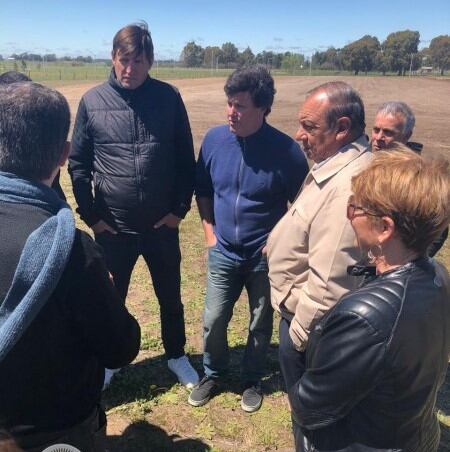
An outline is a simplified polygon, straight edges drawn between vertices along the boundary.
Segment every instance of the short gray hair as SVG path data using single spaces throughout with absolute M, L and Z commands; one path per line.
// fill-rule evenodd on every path
M 309 91 L 306 96 L 307 97 L 321 93 L 325 93 L 329 101 L 330 105 L 326 115 L 326 119 L 327 125 L 330 129 L 335 127 L 339 118 L 344 117 L 348 117 L 351 121 L 351 131 L 358 136 L 364 132 L 365 128 L 365 114 L 364 105 L 358 92 L 345 82 L 336 81 L 334 82 L 328 82 L 318 86 Z
M 70 122 L 70 112 L 68 104 L 64 96 L 55 90 L 32 82 L 19 82 L 0 86 L 0 170 L 13 173 L 23 177 L 40 181 L 47 179 L 58 165 L 68 133 Z
M 400 113 L 404 118 L 403 130 L 402 132 L 403 136 L 408 136 L 412 134 L 415 124 L 415 117 L 410 107 L 406 103 L 398 101 L 390 101 L 382 104 L 377 111 L 376 115 L 380 114 L 384 116 L 389 116 L 387 115 L 395 116 Z

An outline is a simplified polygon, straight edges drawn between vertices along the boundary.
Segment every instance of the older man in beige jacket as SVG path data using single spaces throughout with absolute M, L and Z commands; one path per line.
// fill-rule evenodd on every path
M 304 370 L 304 351 L 312 324 L 316 321 L 348 291 L 355 288 L 360 280 L 347 274 L 347 267 L 353 264 L 360 258 L 353 231 L 346 217 L 346 205 L 351 192 L 350 186 L 351 178 L 367 165 L 371 156 L 365 135 L 364 106 L 358 93 L 344 82 L 330 82 L 319 86 L 308 93 L 299 113 L 299 129 L 295 138 L 301 142 L 304 151 L 314 163 L 297 198 L 289 210 L 271 232 L 267 244 L 272 302 L 274 309 L 281 313 L 280 332 L 280 363 L 287 390 L 300 378 Z

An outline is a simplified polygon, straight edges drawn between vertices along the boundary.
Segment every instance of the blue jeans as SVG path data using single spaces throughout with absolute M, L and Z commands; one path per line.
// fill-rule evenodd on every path
M 112 274 L 115 285 L 124 302 L 127 294 L 131 275 L 139 255 L 142 255 L 150 271 L 156 296 L 160 306 L 161 332 L 163 345 L 168 359 L 184 356 L 185 336 L 184 311 L 180 293 L 180 284 L 181 280 L 180 271 L 181 254 L 179 246 L 178 229 L 173 229 L 166 226 L 141 234 L 131 234 L 119 233 L 115 235 L 105 232 L 96 235 L 96 241 L 103 248 L 108 269 Z
M 244 382 L 257 382 L 264 376 L 267 353 L 270 343 L 273 325 L 273 311 L 270 301 L 270 287 L 268 277 L 267 257 L 263 256 L 244 262 L 234 260 L 226 256 L 216 247 L 213 247 L 208 249 L 208 266 L 206 298 L 203 319 L 203 331 L 204 349 L 203 362 L 206 375 L 212 378 L 219 378 L 226 373 L 229 361 L 229 352 L 227 340 L 227 328 L 232 316 L 234 306 L 245 286 L 248 294 L 250 315 L 249 330 L 242 366 L 242 378 Z

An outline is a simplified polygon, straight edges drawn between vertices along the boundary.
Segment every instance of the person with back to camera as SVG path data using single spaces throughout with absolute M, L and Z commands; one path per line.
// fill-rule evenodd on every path
M 32 80 L 26 75 L 20 72 L 16 71 L 8 71 L 0 75 L 0 85 L 4 84 L 8 84 L 20 82 L 31 82 Z M 55 190 L 62 200 L 66 201 L 65 195 L 60 184 L 60 172 L 59 170 L 54 179 L 51 187 Z
M 426 256 L 427 247 L 450 222 L 449 164 L 443 160 L 426 160 L 401 145 L 395 145 L 389 152 L 379 151 L 368 168 L 352 178 L 352 196 L 348 199 L 347 216 L 355 232 L 360 249 L 370 263 L 376 267 L 376 276 L 366 281 L 361 288 L 347 293 L 322 319 L 313 325 L 306 350 L 306 370 L 289 392 L 294 422 L 297 426 L 297 451 L 317 451 L 361 452 L 378 451 L 436 452 L 439 442 L 439 425 L 435 411 L 436 394 L 445 378 L 450 348 L 450 281 L 448 273 L 442 265 Z
M 87 234 L 75 228 L 75 220 L 69 207 L 50 187 L 60 167 L 66 163 L 70 145 L 66 140 L 70 122 L 70 112 L 66 99 L 56 91 L 34 82 L 0 85 L 0 290 L 0 429 L 10 435 L 25 452 L 40 452 L 45 448 L 56 443 L 70 444 L 85 452 L 103 452 L 107 418 L 100 403 L 105 367 L 118 367 L 130 363 L 139 352 L 140 330 L 137 321 L 128 313 L 110 279 L 100 249 Z

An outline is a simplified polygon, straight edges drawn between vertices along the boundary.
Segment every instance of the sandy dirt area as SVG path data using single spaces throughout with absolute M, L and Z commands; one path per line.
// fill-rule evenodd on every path
M 298 108 L 308 90 L 324 82 L 332 80 L 343 80 L 355 87 L 362 96 L 366 110 L 367 132 L 371 128 L 377 107 L 383 102 L 389 100 L 402 100 L 410 105 L 416 116 L 416 128 L 412 140 L 424 143 L 425 154 L 433 150 L 450 158 L 450 79 L 379 77 L 277 77 L 276 82 L 277 93 L 269 122 L 293 137 L 296 130 Z M 196 152 L 198 152 L 202 138 L 209 127 L 225 122 L 225 98 L 223 90 L 224 78 L 206 78 L 204 79 L 194 79 L 172 80 L 171 83 L 179 88 L 186 105 L 191 123 L 195 144 Z M 74 121 L 80 97 L 95 84 L 78 84 L 57 87 L 69 100 Z

